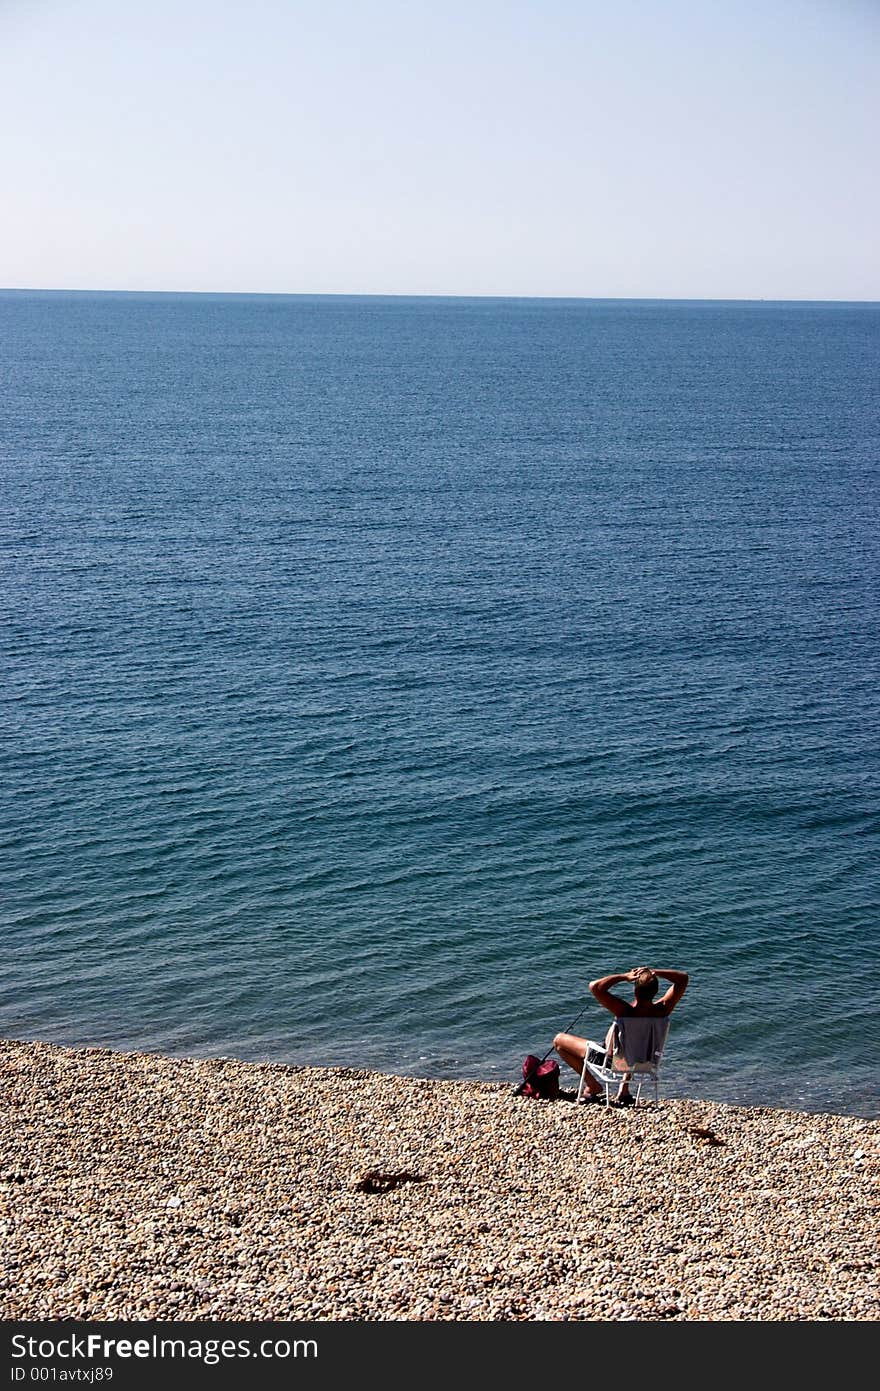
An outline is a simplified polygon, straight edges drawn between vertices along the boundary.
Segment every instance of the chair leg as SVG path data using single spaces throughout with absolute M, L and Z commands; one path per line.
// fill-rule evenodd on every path
M 580 1102 L 582 1096 L 584 1091 L 587 1068 L 586 1063 L 586 1053 L 585 1056 L 579 1081 L 576 1096 L 576 1102 Z

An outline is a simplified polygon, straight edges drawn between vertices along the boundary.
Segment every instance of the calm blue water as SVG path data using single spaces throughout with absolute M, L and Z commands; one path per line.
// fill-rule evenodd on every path
M 880 1094 L 878 505 L 880 306 L 57 294 L 0 294 L 0 541 L 2 561 L 1 1034 L 65 1042 L 517 1081 L 523 1054 L 544 1051 L 583 1006 L 591 977 L 640 963 L 689 969 L 693 980 L 670 1031 L 665 1093 L 874 1115 Z M 597 1034 L 608 1020 L 592 1003 L 576 1031 Z

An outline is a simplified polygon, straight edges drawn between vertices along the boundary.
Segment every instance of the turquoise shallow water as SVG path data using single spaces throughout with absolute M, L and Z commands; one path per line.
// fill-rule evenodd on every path
M 543 1051 L 584 1004 L 590 977 L 643 962 L 689 969 L 693 980 L 670 1031 L 666 1093 L 875 1115 L 880 1087 L 878 916 L 878 383 L 880 308 L 875 306 L 7 293 L 0 295 L 3 730 L 0 808 L 0 1032 L 15 1037 L 517 1081 L 523 1054 Z M 581 1024 L 594 1035 L 606 1020 L 590 1005 Z

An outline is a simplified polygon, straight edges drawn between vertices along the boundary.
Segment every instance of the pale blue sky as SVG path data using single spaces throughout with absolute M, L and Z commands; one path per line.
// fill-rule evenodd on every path
M 4 209 L 0 224 L 0 286 L 17 287 L 616 297 L 880 299 L 880 0 L 362 0 L 149 0 L 0 0 L 0 164 Z

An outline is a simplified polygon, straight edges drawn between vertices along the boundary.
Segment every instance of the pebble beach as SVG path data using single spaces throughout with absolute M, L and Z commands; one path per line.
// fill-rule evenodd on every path
M 856 1117 L 676 1100 L 621 1110 L 573 1104 L 573 1090 L 552 1102 L 517 1097 L 512 1084 L 427 1080 L 359 1071 L 196 1059 L 2 1040 L 0 1047 L 3 1099 L 0 1139 L 0 1303 L 4 1320 L 455 1320 L 459 1321 L 866 1320 L 877 1319 L 878 1121 Z

